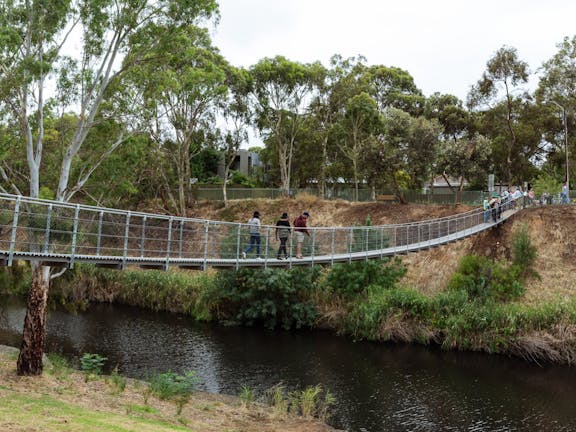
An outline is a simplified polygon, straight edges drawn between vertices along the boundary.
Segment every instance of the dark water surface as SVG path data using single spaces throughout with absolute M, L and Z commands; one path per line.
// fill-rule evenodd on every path
M 97 305 L 75 316 L 62 311 L 51 312 L 48 319 L 48 351 L 57 351 L 75 359 L 87 352 L 108 356 L 110 367 L 118 366 L 121 373 L 133 377 L 144 377 L 151 371 L 197 371 L 203 383 L 203 389 L 215 393 L 237 394 L 244 383 L 261 392 L 281 382 L 289 389 L 302 389 L 310 385 L 320 384 L 336 395 L 337 405 L 331 425 L 351 431 L 389 432 L 406 431 L 576 431 L 576 368 L 546 365 L 540 366 L 505 357 L 471 353 L 455 353 L 427 347 L 356 342 L 322 332 L 274 332 L 258 329 L 199 324 L 186 317 L 165 313 L 157 313 L 121 306 Z M 0 344 L 18 346 L 25 312 L 21 304 L 5 301 L 0 308 Z

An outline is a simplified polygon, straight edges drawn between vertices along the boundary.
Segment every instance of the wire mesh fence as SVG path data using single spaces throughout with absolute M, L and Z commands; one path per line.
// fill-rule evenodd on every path
M 167 268 L 172 265 L 199 267 L 204 269 L 208 266 L 232 266 L 255 265 L 255 260 L 260 259 L 267 265 L 277 258 L 279 245 L 275 226 L 261 226 L 259 236 L 259 247 L 253 249 L 245 260 L 243 254 L 250 246 L 250 228 L 248 224 L 216 221 L 129 211 L 0 194 L 0 255 L 5 265 L 11 265 L 13 259 L 40 259 L 53 264 L 59 262 L 72 266 L 77 261 L 114 264 L 121 267 L 130 264 L 147 264 Z M 487 224 L 485 210 L 477 209 L 448 217 L 411 223 L 374 226 L 326 227 L 309 227 L 302 248 L 305 263 L 330 263 L 371 258 L 429 247 L 467 235 Z M 292 228 L 286 247 L 291 263 L 296 254 L 297 238 Z

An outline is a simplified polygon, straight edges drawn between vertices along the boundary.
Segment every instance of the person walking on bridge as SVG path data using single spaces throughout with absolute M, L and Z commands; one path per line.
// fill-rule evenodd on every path
M 282 213 L 280 218 L 276 224 L 276 239 L 280 241 L 280 245 L 277 254 L 277 259 L 287 259 L 288 255 L 286 247 L 287 240 L 289 239 L 291 232 L 291 226 L 288 217 L 288 213 Z
M 258 211 L 254 211 L 252 219 L 251 217 L 248 222 L 250 233 L 250 244 L 243 252 L 241 257 L 245 259 L 248 253 L 250 253 L 256 245 L 256 257 L 260 259 L 260 231 L 261 225 L 260 218 L 260 214 Z
M 297 241 L 297 248 L 296 259 L 302 259 L 302 244 L 304 240 L 304 235 L 311 236 L 307 227 L 307 221 L 310 216 L 308 212 L 306 211 L 299 216 L 295 219 L 293 224 L 296 233 Z

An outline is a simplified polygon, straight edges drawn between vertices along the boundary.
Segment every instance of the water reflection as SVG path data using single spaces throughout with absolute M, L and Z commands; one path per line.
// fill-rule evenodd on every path
M 144 377 L 153 370 L 197 371 L 207 391 L 237 394 L 243 383 L 263 391 L 281 382 L 291 389 L 320 384 L 334 393 L 338 401 L 337 414 L 332 423 L 337 427 L 355 431 L 576 431 L 576 414 L 573 409 L 576 386 L 576 370 L 567 367 L 539 366 L 499 356 L 448 352 L 425 347 L 352 342 L 348 339 L 321 332 L 272 332 L 260 329 L 223 327 L 196 323 L 185 317 L 118 306 L 98 305 L 86 313 L 71 315 L 61 311 L 51 312 L 48 321 L 48 348 L 76 358 L 85 352 L 99 353 L 109 358 L 109 368 L 117 366 L 121 372 L 134 377 Z M 0 319 L 0 343 L 17 346 L 25 312 L 20 305 L 12 304 L 4 312 L 4 319 Z

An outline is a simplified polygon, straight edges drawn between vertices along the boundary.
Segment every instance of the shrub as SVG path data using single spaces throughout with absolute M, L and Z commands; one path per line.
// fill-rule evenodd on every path
M 530 236 L 528 230 L 528 228 L 524 223 L 514 232 L 512 244 L 513 263 L 518 267 L 523 276 L 527 276 L 533 272 L 533 266 L 535 262 L 537 254 L 536 247 L 532 245 Z
M 97 354 L 88 353 L 84 353 L 80 360 L 81 370 L 85 372 L 85 380 L 87 381 L 92 376 L 96 376 L 101 375 L 104 364 L 107 358 Z
M 477 299 L 484 301 L 491 299 L 507 301 L 517 298 L 523 294 L 524 288 L 520 276 L 520 267 L 516 265 L 507 266 L 498 262 L 494 263 L 485 257 L 473 255 L 469 255 L 462 258 L 457 269 L 448 284 L 449 290 L 457 291 L 462 290 L 466 292 L 470 299 Z
M 188 402 L 192 394 L 197 391 L 199 380 L 195 371 L 189 371 L 182 375 L 171 372 L 168 372 L 154 375 L 150 380 L 150 389 L 153 394 L 160 399 L 165 400 L 170 400 L 175 401 L 177 408 L 177 414 L 180 414 L 184 405 Z
M 213 294 L 212 302 L 219 305 L 218 312 L 220 320 L 249 325 L 260 323 L 269 328 L 281 327 L 285 329 L 298 328 L 305 326 L 312 326 L 316 318 L 316 310 L 309 299 L 309 293 L 313 290 L 319 275 L 319 268 L 305 269 L 298 268 L 288 271 L 281 269 L 241 269 L 237 271 L 223 271 L 218 273 Z
M 344 264 L 337 264 L 332 267 L 325 280 L 326 285 L 346 299 L 350 301 L 354 297 L 360 294 L 366 293 L 366 287 L 375 285 L 383 289 L 388 289 L 394 286 L 406 272 L 406 269 L 398 258 L 393 260 L 387 258 L 382 261 L 375 260 L 371 261 L 360 261 Z

